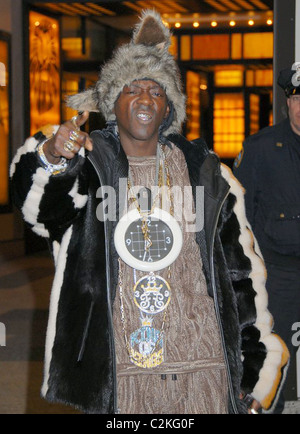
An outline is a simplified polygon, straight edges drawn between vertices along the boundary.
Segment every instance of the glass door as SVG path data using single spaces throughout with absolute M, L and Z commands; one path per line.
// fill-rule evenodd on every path
M 224 93 L 215 93 L 214 97 L 213 112 L 213 149 L 221 159 L 234 159 L 239 153 L 242 147 L 245 136 L 245 105 L 243 92 L 228 92 Z

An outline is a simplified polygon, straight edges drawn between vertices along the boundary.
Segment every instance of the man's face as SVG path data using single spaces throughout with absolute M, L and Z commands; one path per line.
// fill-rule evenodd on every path
M 115 111 L 121 142 L 128 155 L 140 155 L 148 155 L 153 153 L 157 145 L 159 128 L 163 121 L 169 115 L 169 108 L 166 94 L 162 87 L 155 82 L 150 80 L 141 80 L 132 82 L 130 86 L 125 86 L 118 99 L 115 104 Z
M 291 127 L 294 132 L 299 135 L 300 135 L 300 95 L 294 95 L 289 98 L 288 97 L 287 103 L 289 110 L 289 115 Z

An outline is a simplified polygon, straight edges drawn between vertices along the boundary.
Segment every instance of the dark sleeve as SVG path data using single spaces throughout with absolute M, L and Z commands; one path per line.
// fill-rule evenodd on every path
M 258 150 L 256 145 L 250 137 L 244 142 L 242 150 L 239 155 L 235 160 L 233 167 L 233 172 L 235 176 L 239 181 L 242 185 L 245 190 L 245 205 L 247 218 L 253 229 L 255 225 L 255 218 L 258 195 Z

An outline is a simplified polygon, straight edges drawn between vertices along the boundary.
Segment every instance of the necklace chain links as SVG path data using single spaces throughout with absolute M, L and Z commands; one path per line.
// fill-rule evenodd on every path
M 154 200 L 150 211 L 143 212 L 136 196 L 133 192 L 133 183 L 128 175 L 128 191 L 131 195 L 128 200 L 134 203 L 140 215 L 142 222 L 141 228 L 144 238 L 146 251 L 150 249 L 152 242 L 149 236 L 150 231 L 148 225 L 148 218 L 153 212 L 157 204 L 157 201 L 162 202 L 161 192 L 161 188 L 165 183 L 167 187 L 168 197 L 170 205 L 170 214 L 174 216 L 174 197 L 171 190 L 171 182 L 168 163 L 162 146 L 159 142 L 158 146 L 157 159 L 159 158 L 159 164 L 157 177 L 158 185 L 158 192 Z M 130 360 L 136 365 L 144 367 L 152 367 L 152 356 L 155 355 L 161 344 L 164 333 L 166 321 L 168 316 L 168 308 L 164 309 L 162 324 L 154 347 L 149 354 L 145 355 L 138 354 L 138 358 L 134 349 L 130 344 L 128 340 L 127 326 L 126 321 L 124 305 L 123 280 L 123 275 L 121 259 L 119 257 L 119 290 L 120 308 L 122 328 L 124 336 L 125 344 Z M 169 265 L 168 270 L 168 281 L 171 277 L 171 268 Z M 156 364 L 162 363 L 163 359 L 162 360 Z

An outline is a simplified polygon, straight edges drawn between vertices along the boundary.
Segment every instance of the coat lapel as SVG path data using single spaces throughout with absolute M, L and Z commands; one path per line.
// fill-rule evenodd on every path
M 196 233 L 196 239 L 200 248 L 204 269 L 208 285 L 208 291 L 211 296 L 213 295 L 210 279 L 210 266 L 209 259 L 212 255 L 214 246 L 214 232 L 223 202 L 227 195 L 229 189 L 229 185 L 221 175 L 219 158 L 213 153 L 209 151 L 205 142 L 202 138 L 190 142 L 183 137 L 174 135 L 168 137 L 172 142 L 176 144 L 183 153 L 186 160 L 195 203 L 196 203 L 196 190 L 197 186 L 204 186 L 204 226 L 202 231 Z

